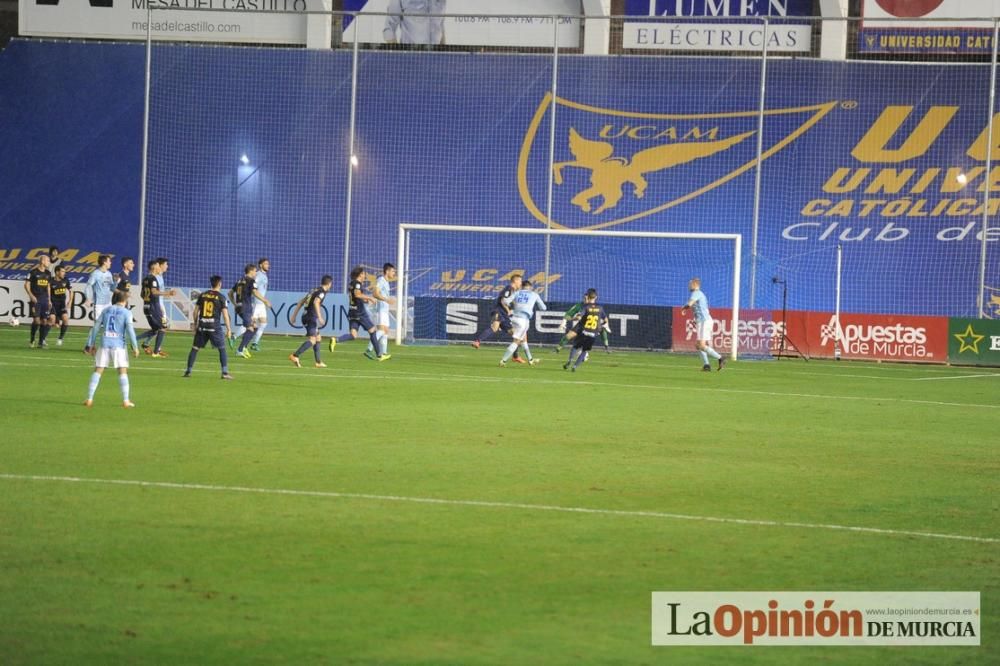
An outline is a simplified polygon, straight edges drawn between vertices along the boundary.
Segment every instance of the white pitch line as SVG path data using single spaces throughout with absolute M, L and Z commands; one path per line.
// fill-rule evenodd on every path
M 936 377 L 908 378 L 908 381 L 928 381 L 951 380 L 962 379 L 981 378 L 985 377 L 992 378 L 1000 377 L 1000 373 L 987 373 L 983 374 L 975 374 L 959 375 Z
M 517 384 L 569 386 L 588 386 L 603 388 L 697 392 L 844 401 L 927 405 L 932 406 L 1000 410 L 1000 404 L 963 403 L 878 396 L 848 396 L 779 391 L 771 391 L 658 384 L 634 384 L 575 379 L 558 380 L 535 377 L 513 377 L 510 372 L 520 372 L 512 369 L 497 370 L 498 374 L 492 377 L 477 375 L 426 373 L 391 371 L 377 374 L 350 368 L 337 368 L 334 373 L 315 373 L 304 367 L 301 371 L 280 371 L 287 366 L 251 362 L 253 366 L 274 368 L 278 371 L 263 372 L 230 366 L 237 378 L 244 375 L 275 377 L 300 377 L 308 379 L 333 380 L 344 380 L 405 381 L 497 383 L 502 382 Z M 180 375 L 180 366 L 140 367 L 134 366 L 129 370 L 169 372 Z M 0 366 L 27 367 L 37 367 L 37 364 L 0 362 Z M 80 368 L 85 364 L 59 365 L 47 363 L 47 367 L 68 368 Z M 213 368 L 195 372 L 211 375 L 217 371 Z
M 651 518 L 756 526 L 825 530 L 986 543 L 1000 543 L 1000 538 L 984 537 L 917 531 L 843 525 L 705 516 L 641 510 L 621 510 L 511 502 L 502 502 L 479 500 L 465 500 L 358 493 L 265 488 L 170 482 L 35 475 L 0 473 L 0 479 L 23 481 L 40 481 L 110 485 L 186 490 L 347 499 L 451 506 L 508 509 L 531 511 L 570 513 L 624 517 Z

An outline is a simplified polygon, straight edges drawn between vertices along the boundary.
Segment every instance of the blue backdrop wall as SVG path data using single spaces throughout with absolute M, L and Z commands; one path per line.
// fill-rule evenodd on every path
M 558 97 L 553 101 L 551 56 L 361 51 L 349 240 L 346 231 L 352 53 L 162 45 L 153 52 L 146 255 L 171 257 L 171 283 L 196 286 L 216 270 L 233 279 L 245 263 L 266 255 L 273 260 L 272 283 L 285 290 L 307 289 L 323 273 L 342 275 L 346 241 L 349 263 L 375 267 L 395 258 L 397 225 L 402 222 L 543 228 L 548 201 L 550 141 L 560 173 L 552 183 L 552 219 L 559 228 L 742 233 L 744 237 L 743 305 L 749 300 L 757 148 L 763 149 L 755 295 L 760 308 L 779 304 L 772 277 L 788 280 L 790 308 L 832 310 L 835 245 L 844 245 L 844 311 L 975 316 L 985 187 L 991 187 L 986 286 L 1000 288 L 1000 230 L 996 215 L 1000 178 L 987 173 L 988 66 L 775 60 L 769 63 L 763 132 L 758 135 L 760 63 L 745 59 L 700 58 L 564 57 L 558 61 Z M 138 254 L 144 51 L 141 45 L 15 41 L 0 55 L 0 131 L 5 147 L 0 170 L 0 272 L 16 278 L 30 249 L 54 243 L 88 253 Z M 714 279 L 713 302 L 728 306 L 727 256 L 713 244 L 570 242 L 552 244 L 552 299 L 571 300 L 594 285 L 612 302 L 670 304 L 684 299 L 686 278 L 697 272 Z M 510 270 L 542 271 L 544 245 L 468 236 L 431 239 L 415 247 L 411 265 L 422 270 L 412 292 L 424 296 L 494 285 Z

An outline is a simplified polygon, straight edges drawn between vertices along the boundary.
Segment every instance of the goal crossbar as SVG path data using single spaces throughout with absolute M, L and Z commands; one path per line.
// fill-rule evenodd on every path
M 742 234 L 712 233 L 584 230 L 532 228 L 492 227 L 465 225 L 443 225 L 412 223 L 401 223 L 398 228 L 397 265 L 398 280 L 396 310 L 396 344 L 400 345 L 405 337 L 405 328 L 409 323 L 404 317 L 408 295 L 408 283 L 409 269 L 407 258 L 409 243 L 409 232 L 414 231 L 467 232 L 478 233 L 559 236 L 681 239 L 731 241 L 733 245 L 733 265 L 731 329 L 733 333 L 733 343 L 730 357 L 735 361 L 738 357 L 738 335 L 742 242 Z

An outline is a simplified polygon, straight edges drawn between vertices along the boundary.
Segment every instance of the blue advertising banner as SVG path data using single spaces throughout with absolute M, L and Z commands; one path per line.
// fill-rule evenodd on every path
M 813 0 L 631 0 L 625 0 L 625 14 L 629 16 L 651 16 L 680 18 L 685 17 L 729 16 L 734 17 L 767 16 L 772 17 L 813 16 Z
M 491 323 L 492 300 L 468 298 L 416 297 L 413 304 L 413 337 L 419 340 L 441 340 L 473 342 Z M 608 316 L 609 334 L 609 345 L 616 348 L 663 350 L 671 348 L 673 309 L 666 307 L 602 304 Z M 547 302 L 547 311 L 536 310 L 528 332 L 529 343 L 557 344 L 561 338 L 565 312 L 577 303 L 568 302 Z M 494 338 L 495 342 L 509 343 L 511 339 L 507 333 L 501 332 Z
M 733 58 L 565 57 L 558 66 L 558 97 L 553 99 L 550 56 L 365 51 L 359 64 L 358 108 L 348 261 L 375 271 L 396 258 L 398 225 L 406 222 L 541 229 L 551 220 L 557 229 L 737 233 L 743 236 L 741 306 L 748 307 L 754 266 L 757 308 L 774 308 L 786 295 L 788 309 L 833 312 L 837 245 L 843 246 L 842 312 L 978 317 L 980 253 L 986 239 L 986 295 L 1000 288 L 1000 146 L 988 136 L 989 64 L 945 65 L 776 59 L 769 63 L 763 133 L 758 135 L 759 61 Z M 340 278 L 344 265 L 351 52 L 156 46 L 145 256 L 170 258 L 169 284 L 198 284 L 217 272 L 231 285 L 246 263 L 269 256 L 274 286 L 303 293 L 325 272 Z M 137 255 L 143 68 L 142 46 L 12 41 L 0 59 L 0 134 L 10 138 L 0 170 L 0 277 L 23 276 L 32 256 L 53 243 L 72 249 L 83 278 L 101 253 Z M 731 254 L 706 242 L 583 238 L 571 243 L 455 232 L 412 247 L 411 296 L 438 296 L 498 289 L 512 269 L 543 279 L 545 299 L 572 301 L 593 285 L 607 303 L 675 306 L 686 301 L 688 278 L 699 275 L 714 307 L 730 307 Z M 756 256 L 752 255 L 758 142 L 762 149 Z M 555 166 L 548 161 L 553 136 Z
M 894 0 L 862 0 L 862 20 L 858 33 L 858 51 L 874 53 L 914 53 L 989 54 L 993 52 L 993 22 L 988 19 L 996 14 L 996 4 L 991 0 L 910 0 L 905 2 Z

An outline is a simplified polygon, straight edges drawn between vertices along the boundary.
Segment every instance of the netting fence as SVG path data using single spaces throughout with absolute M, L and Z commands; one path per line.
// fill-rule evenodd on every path
M 525 228 L 742 234 L 741 303 L 746 307 L 833 311 L 836 247 L 843 248 L 842 310 L 851 312 L 1000 317 L 1000 264 L 998 207 L 1000 136 L 996 136 L 997 18 L 960 33 L 964 54 L 940 30 L 900 35 L 856 20 L 783 17 L 708 20 L 629 17 L 440 14 L 410 24 L 388 11 L 314 13 L 329 29 L 328 49 L 193 44 L 164 41 L 150 30 L 148 48 L 148 132 L 141 246 L 145 257 L 165 254 L 189 258 L 171 270 L 178 284 L 200 284 L 206 271 L 234 272 L 263 256 L 272 259 L 272 281 L 285 289 L 307 289 L 325 272 L 345 282 L 352 265 L 375 269 L 394 258 L 397 228 L 403 223 Z M 606 251 L 597 238 L 589 260 L 544 285 L 549 298 L 570 301 L 593 283 L 606 284 L 610 301 L 641 304 L 684 302 L 686 284 L 663 267 L 663 245 L 639 241 Z M 550 243 L 523 253 L 483 236 L 443 250 L 432 271 L 503 276 L 514 268 L 548 276 L 553 258 Z M 677 245 L 673 265 L 717 270 L 709 259 Z M 427 277 L 424 297 L 448 280 Z M 172 12 L 150 6 L 151 25 Z M 726 289 L 718 289 L 713 302 L 729 307 Z

